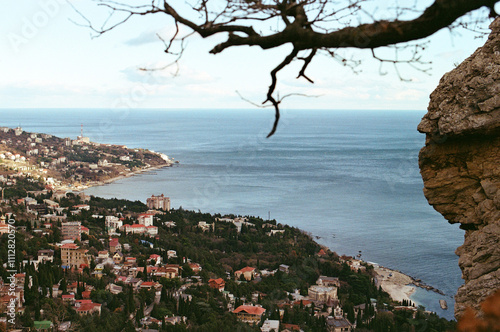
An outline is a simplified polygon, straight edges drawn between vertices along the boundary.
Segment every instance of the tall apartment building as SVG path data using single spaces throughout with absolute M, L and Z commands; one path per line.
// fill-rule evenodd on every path
M 152 195 L 151 197 L 147 199 L 147 205 L 149 209 L 160 209 L 164 211 L 170 211 L 170 198 L 165 196 L 163 195 L 165 194 L 160 194 L 162 195 L 156 196 Z
M 68 268 L 79 268 L 83 265 L 89 266 L 90 262 L 88 254 L 87 255 L 88 250 L 79 248 L 80 247 L 73 243 L 65 244 L 61 247 L 61 254 L 62 266 Z
M 81 237 L 82 229 L 81 222 L 77 221 L 73 221 L 75 222 L 63 222 L 62 225 L 62 236 L 64 240 L 77 240 L 81 241 Z

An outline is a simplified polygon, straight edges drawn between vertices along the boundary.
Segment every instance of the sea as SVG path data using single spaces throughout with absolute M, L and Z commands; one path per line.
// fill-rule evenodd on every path
M 426 138 L 415 130 L 425 111 L 367 110 L 283 110 L 279 127 L 274 136 L 266 138 L 274 120 L 272 109 L 174 110 L 146 109 L 2 109 L 0 113 L 0 126 L 21 127 L 27 131 L 74 138 L 82 133 L 95 142 L 125 145 L 131 148 L 145 148 L 164 153 L 179 162 L 173 166 L 116 181 L 110 184 L 87 189 L 85 193 L 109 198 L 114 197 L 144 201 L 153 194 L 164 194 L 170 197 L 173 207 L 213 213 L 260 216 L 265 219 L 276 219 L 279 223 L 291 225 L 310 233 L 317 242 L 340 254 L 361 255 L 361 259 L 400 271 L 444 292 L 445 296 L 418 288 L 411 298 L 415 302 L 448 319 L 453 319 L 454 294 L 463 282 L 454 250 L 463 243 L 463 231 L 456 225 L 451 225 L 428 204 L 423 194 L 423 184 L 418 167 L 418 153 Z M 439 305 L 440 298 L 447 301 L 449 310 L 442 310 Z

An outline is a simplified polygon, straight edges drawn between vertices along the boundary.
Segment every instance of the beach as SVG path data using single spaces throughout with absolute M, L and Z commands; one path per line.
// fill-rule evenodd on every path
M 410 296 L 416 291 L 416 287 L 412 284 L 414 280 L 409 276 L 397 271 L 392 270 L 381 266 L 374 265 L 374 269 L 377 275 L 377 286 L 381 286 L 383 290 L 389 294 L 393 300 L 400 302 L 404 300 L 410 300 Z

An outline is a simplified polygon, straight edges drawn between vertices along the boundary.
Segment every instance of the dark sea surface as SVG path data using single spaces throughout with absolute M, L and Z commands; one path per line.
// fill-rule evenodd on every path
M 84 135 L 97 142 L 119 144 L 162 152 L 180 161 L 178 165 L 125 179 L 107 185 L 86 190 L 88 194 L 145 201 L 152 194 L 164 194 L 171 197 L 172 206 L 223 214 L 256 215 L 300 228 L 312 234 L 318 242 L 341 254 L 354 255 L 361 251 L 362 259 L 401 271 L 443 291 L 445 296 L 419 289 L 412 299 L 449 320 L 453 318 L 453 296 L 462 282 L 455 249 L 463 243 L 463 232 L 455 225 L 450 225 L 427 202 L 422 192 L 423 185 L 418 168 L 418 152 L 424 143 L 424 136 L 415 130 L 425 111 L 360 111 L 284 110 L 278 132 L 270 139 L 265 138 L 274 120 L 272 110 L 100 110 L 70 109 L 0 110 L 0 126 L 21 127 L 27 131 L 47 133 L 62 137 L 76 138 L 83 123 Z M 450 309 L 442 311 L 437 301 L 446 298 Z

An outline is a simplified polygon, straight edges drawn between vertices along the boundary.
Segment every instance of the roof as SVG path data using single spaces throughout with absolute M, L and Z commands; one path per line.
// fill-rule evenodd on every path
M 156 254 L 151 254 L 149 258 L 152 259 L 157 259 L 161 257 L 160 255 Z
M 248 267 L 248 266 L 246 267 L 241 269 L 241 270 L 235 272 L 241 272 L 243 273 L 248 272 L 252 272 L 256 269 L 252 267 Z
M 327 325 L 342 328 L 352 326 L 352 324 L 344 318 L 339 319 L 335 318 L 336 319 L 328 319 L 327 321 Z
M 34 321 L 34 328 L 37 329 L 50 329 L 52 325 L 52 322 L 50 321 Z
M 131 224 L 126 224 L 122 226 L 126 228 L 128 227 L 137 228 L 144 228 L 145 226 L 141 224 L 135 224 L 129 225 Z
M 73 298 L 74 300 L 75 296 L 74 294 L 70 294 L 68 295 L 62 295 L 62 299 L 71 299 Z
M 80 247 L 73 243 L 67 243 L 61 246 L 62 249 L 77 249 Z
M 144 287 L 150 287 L 154 286 L 155 283 L 151 281 L 147 282 L 140 283 L 142 284 L 139 286 Z
M 245 305 L 241 305 L 232 312 L 235 313 L 245 312 L 251 315 L 258 315 L 260 316 L 267 310 L 261 307 Z
M 76 308 L 76 311 L 87 311 L 92 310 L 97 307 L 101 308 L 101 304 L 95 303 L 84 303 L 86 304 L 82 304 L 79 308 Z
M 209 283 L 214 283 L 218 285 L 226 284 L 225 283 L 225 281 L 221 278 L 217 278 L 219 279 L 211 279 L 210 278 Z

